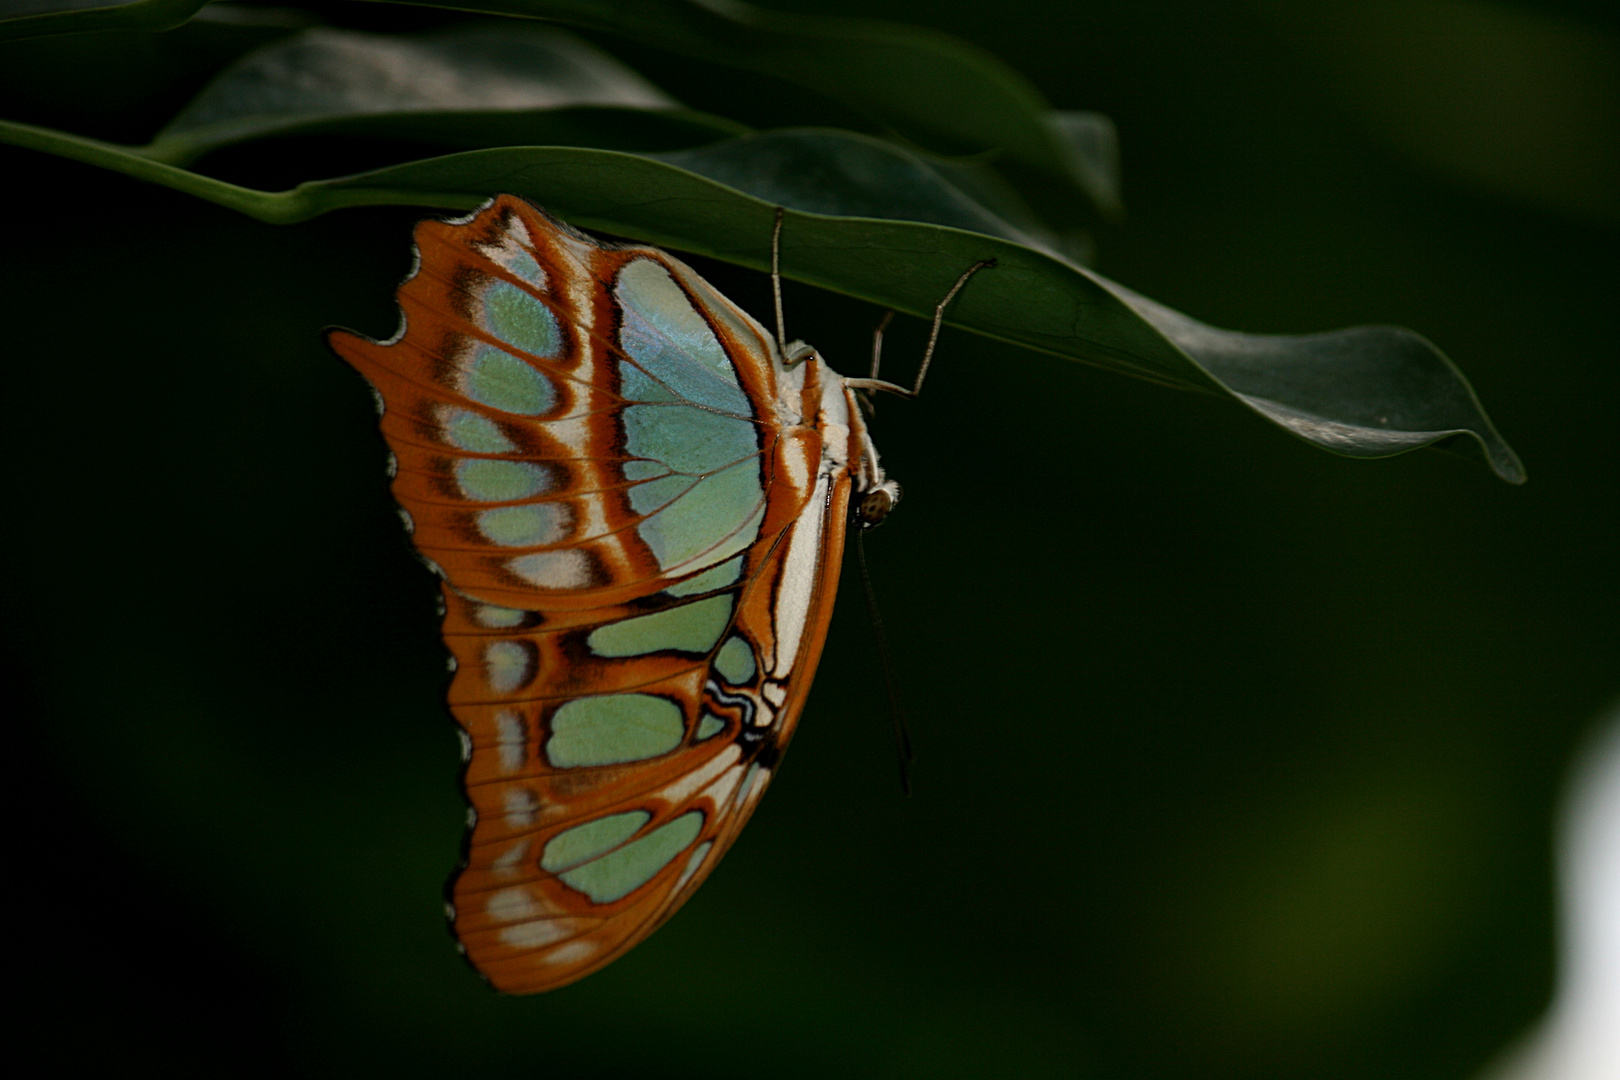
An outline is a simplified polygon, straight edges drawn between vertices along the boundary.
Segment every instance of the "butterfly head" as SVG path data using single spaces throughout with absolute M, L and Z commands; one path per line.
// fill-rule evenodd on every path
M 883 479 L 877 486 L 867 492 L 855 503 L 854 518 L 860 529 L 871 529 L 882 523 L 901 499 L 901 487 L 891 479 Z
M 863 531 L 876 527 L 885 520 L 901 498 L 901 485 L 886 476 L 863 414 L 861 401 L 856 392 L 844 379 L 832 373 L 832 382 L 828 387 L 825 400 L 837 403 L 832 411 L 839 419 L 838 431 L 848 433 L 848 466 L 855 489 L 850 515 L 853 523 Z
M 814 347 L 801 340 L 794 340 L 786 345 L 783 363 L 785 367 L 791 368 L 808 360 L 818 359 L 818 352 Z

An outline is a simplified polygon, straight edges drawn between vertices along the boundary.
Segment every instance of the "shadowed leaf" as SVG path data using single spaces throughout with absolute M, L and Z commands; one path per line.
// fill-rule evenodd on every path
M 410 38 L 324 28 L 309 29 L 248 54 L 221 73 L 142 152 L 158 160 L 184 165 L 219 147 L 266 136 L 334 133 L 414 139 L 456 149 L 517 144 L 572 144 L 647 149 L 686 146 L 742 133 L 742 125 L 689 110 L 616 60 L 573 35 L 548 26 L 476 24 Z
M 124 3 L 108 3 L 103 0 L 5 0 L 0 5 L 0 41 L 74 33 L 122 30 L 161 31 L 183 24 L 207 4 L 209 0 L 134 0 Z
M 424 6 L 551 20 L 604 32 L 708 62 L 760 73 L 802 86 L 861 111 L 900 136 L 941 154 L 968 155 L 992 151 L 1075 184 L 1107 215 L 1118 214 L 1119 204 L 1110 138 L 1087 114 L 1055 113 L 1029 81 L 983 49 L 937 31 L 872 20 L 801 15 L 767 10 L 736 0 L 622 0 L 611 5 L 588 0 L 421 0 Z

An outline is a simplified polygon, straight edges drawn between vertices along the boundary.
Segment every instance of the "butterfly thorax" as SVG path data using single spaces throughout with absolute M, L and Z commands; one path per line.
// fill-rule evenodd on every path
M 880 523 L 900 500 L 900 485 L 886 476 L 854 389 L 811 348 L 797 340 L 788 347 L 788 357 L 803 356 L 804 360 L 779 369 L 782 403 L 790 408 L 797 404 L 799 418 L 810 417 L 821 438 L 821 475 L 834 479 L 846 474 L 854 486 L 854 519 L 866 529 Z M 798 402 L 790 404 L 791 397 L 798 397 Z

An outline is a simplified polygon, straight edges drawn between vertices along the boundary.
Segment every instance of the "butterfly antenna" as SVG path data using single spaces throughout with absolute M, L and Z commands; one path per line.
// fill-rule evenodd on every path
M 874 355 L 871 377 L 845 379 L 845 384 L 859 392 L 881 390 L 909 398 L 916 398 L 919 394 L 934 355 L 946 309 L 973 276 L 980 271 L 997 266 L 998 259 L 990 258 L 976 262 L 963 272 L 935 308 L 928 341 L 914 384 L 910 389 L 879 378 L 878 373 L 882 335 L 893 315 L 892 311 L 887 314 L 874 332 Z
M 877 650 L 887 689 L 899 760 L 899 769 L 903 795 L 911 795 L 910 768 L 913 759 L 913 750 L 897 680 L 864 548 L 865 530 L 857 530 L 855 535 L 858 561 L 865 599 L 877 644 Z
M 964 271 L 941 301 L 936 305 L 927 346 L 910 396 L 915 397 L 919 394 L 935 352 L 943 317 L 947 307 L 973 276 L 981 270 L 997 266 L 997 260 L 992 258 L 978 261 Z
M 780 242 L 785 208 L 778 206 L 775 210 L 771 254 L 771 276 L 774 304 L 777 342 L 782 358 L 786 359 L 786 344 L 780 271 Z

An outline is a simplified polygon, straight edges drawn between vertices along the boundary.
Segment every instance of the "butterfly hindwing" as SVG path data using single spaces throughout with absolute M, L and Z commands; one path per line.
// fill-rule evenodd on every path
M 396 471 L 393 488 L 420 552 L 444 577 L 445 639 L 457 663 L 449 701 L 471 744 L 465 781 L 474 816 L 463 870 L 452 888 L 455 928 L 474 965 L 503 991 L 549 990 L 596 970 L 652 931 L 707 875 L 751 812 L 792 732 L 820 650 L 839 564 L 850 479 L 823 467 L 815 363 L 785 369 L 768 333 L 684 265 L 651 247 L 601 245 L 521 201 L 504 195 L 468 219 L 418 226 L 419 267 L 399 291 L 402 332 L 382 343 L 337 330 L 330 344 L 376 387 Z

